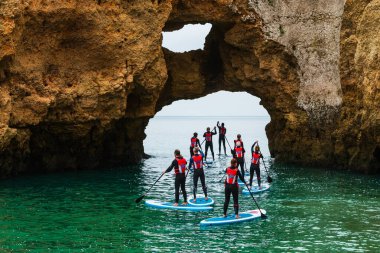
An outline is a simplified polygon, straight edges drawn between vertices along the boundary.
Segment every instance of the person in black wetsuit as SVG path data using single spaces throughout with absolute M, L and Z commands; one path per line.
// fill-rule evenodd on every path
M 244 179 L 244 174 L 245 174 L 244 170 L 245 160 L 244 153 L 245 155 L 245 150 L 242 146 L 241 142 L 239 141 L 238 141 L 234 144 L 236 145 L 233 151 L 232 149 L 231 152 L 233 156 L 237 161 L 237 167 L 238 169 L 240 165 L 240 170 L 243 177 Z
M 190 148 L 190 155 L 191 157 L 195 154 L 194 153 L 193 151 L 195 147 L 199 147 L 201 146 L 198 137 L 197 139 L 198 134 L 196 132 L 193 134 L 193 138 L 192 136 L 190 140 L 191 141 Z
M 191 157 L 189 167 L 190 170 L 193 166 L 194 168 L 194 174 L 193 178 L 194 188 L 193 187 L 194 203 L 196 200 L 196 196 L 198 179 L 200 178 L 202 186 L 206 201 L 208 199 L 207 194 L 207 188 L 205 182 L 205 176 L 203 166 L 204 166 L 203 161 L 203 157 L 199 152 L 199 148 L 195 146 L 194 150 L 194 155 Z
M 187 196 L 185 187 L 185 183 L 186 179 L 185 174 L 187 161 L 184 159 L 180 153 L 180 150 L 176 149 L 174 152 L 175 158 L 172 162 L 171 165 L 163 172 L 165 173 L 170 172 L 174 167 L 175 177 L 175 201 L 174 205 L 178 207 L 179 197 L 179 189 L 181 186 L 181 189 L 184 199 L 183 205 L 187 205 Z
M 236 147 L 236 143 L 239 142 L 240 142 L 242 147 L 244 147 L 243 141 L 242 141 L 240 133 L 239 135 L 238 133 L 237 138 L 238 139 L 234 140 L 234 149 Z
M 251 159 L 250 173 L 249 188 L 253 187 L 252 186 L 252 181 L 254 174 L 254 172 L 256 172 L 258 183 L 259 189 L 261 189 L 260 167 L 260 158 L 263 159 L 263 157 L 261 153 L 260 154 L 260 149 L 256 140 L 251 147 L 252 161 Z
M 225 192 L 224 213 L 224 217 L 226 217 L 231 194 L 232 193 L 234 203 L 234 207 L 235 215 L 238 220 L 239 216 L 238 211 L 239 213 L 238 196 L 239 192 L 238 191 L 238 182 L 237 177 L 238 177 L 245 183 L 244 179 L 241 174 L 237 167 L 237 163 L 236 159 L 233 158 L 231 161 L 231 166 L 226 169 L 226 173 L 225 188 Z
M 205 132 L 203 136 L 205 139 L 205 161 L 207 157 L 208 148 L 210 148 L 212 154 L 213 160 L 215 160 L 214 157 L 213 145 L 212 140 L 212 136 L 217 134 L 216 129 L 216 127 L 215 126 L 212 132 L 210 131 L 210 127 L 207 127 L 207 131 Z
M 217 125 L 219 132 L 219 156 L 221 152 L 221 145 L 223 142 L 224 152 L 226 156 L 225 136 L 226 134 L 226 128 L 224 127 L 224 123 L 221 123 L 221 125 L 219 125 L 219 121 L 218 120 Z

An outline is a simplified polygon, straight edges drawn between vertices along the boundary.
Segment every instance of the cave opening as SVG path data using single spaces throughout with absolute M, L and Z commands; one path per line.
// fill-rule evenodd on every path
M 173 52 L 177 53 L 181 53 L 194 50 L 203 49 L 205 43 L 206 37 L 209 33 L 212 27 L 210 23 L 204 24 L 189 24 L 183 25 L 179 30 L 166 31 L 162 32 L 163 37 L 162 44 L 163 47 Z
M 245 146 L 247 159 L 250 159 L 249 150 L 254 141 L 258 140 L 264 156 L 270 156 L 265 128 L 271 119 L 266 109 L 260 103 L 260 99 L 246 92 L 238 92 L 220 91 L 200 98 L 189 100 L 178 100 L 169 105 L 163 107 L 149 122 L 145 130 L 146 137 L 144 141 L 144 151 L 149 155 L 166 158 L 172 154 L 174 149 L 180 149 L 185 156 L 189 157 L 189 151 L 190 139 L 195 131 L 198 133 L 198 137 L 201 143 L 204 140 L 203 135 L 207 127 L 213 128 L 217 125 L 217 121 L 224 123 L 227 130 L 226 137 L 231 146 L 238 133 L 241 134 Z M 219 153 L 218 134 L 213 139 L 215 156 Z M 226 146 L 227 154 L 230 154 L 230 149 L 226 141 Z M 223 146 L 220 151 L 224 153 Z

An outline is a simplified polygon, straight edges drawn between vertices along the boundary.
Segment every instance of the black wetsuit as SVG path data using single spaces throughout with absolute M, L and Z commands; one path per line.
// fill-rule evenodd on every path
M 219 126 L 219 124 L 217 124 L 217 126 L 219 130 L 219 155 L 221 152 L 221 144 L 223 144 L 224 150 L 225 156 L 226 154 L 226 149 L 225 142 L 226 128 L 224 127 Z
M 207 197 L 207 188 L 205 182 L 205 176 L 203 166 L 203 164 L 202 163 L 202 168 L 195 168 L 194 163 L 193 157 L 190 160 L 189 170 L 192 166 L 194 167 L 194 171 L 193 182 L 194 186 L 193 191 L 194 199 L 196 198 L 197 186 L 198 180 L 200 177 L 202 187 L 205 197 Z M 202 156 L 199 154 L 195 154 L 194 156 Z M 203 163 L 203 161 L 201 162 Z
M 208 148 L 210 148 L 212 155 L 214 161 L 214 153 L 213 148 L 212 135 L 216 135 L 217 133 L 216 134 L 216 129 L 215 129 L 211 132 L 205 132 L 203 136 L 204 137 L 206 138 L 206 133 L 211 133 L 211 141 L 207 141 L 206 139 L 205 144 L 205 160 L 207 157 Z
M 244 145 L 242 140 L 241 139 L 238 139 L 234 140 L 234 148 L 236 148 L 236 143 L 239 141 L 240 142 L 242 147 L 244 148 Z
M 250 172 L 250 178 L 249 185 L 252 186 L 252 182 L 254 174 L 254 172 L 256 172 L 258 183 L 259 188 L 261 185 L 260 168 L 260 158 L 263 158 L 262 154 L 257 152 L 254 152 L 254 148 L 255 144 L 256 143 L 254 143 L 251 148 L 252 158 L 254 155 L 254 153 L 255 153 L 258 158 L 259 156 L 257 164 L 255 164 L 252 162 L 251 161 Z
M 235 150 L 231 150 L 231 152 L 233 156 L 237 161 L 237 165 L 238 169 L 240 166 L 240 170 L 243 178 L 244 178 L 244 173 L 245 175 L 244 169 L 245 165 L 245 161 L 244 156 L 245 150 L 243 147 L 243 157 L 238 157 L 236 156 L 236 152 Z
M 224 211 L 224 215 L 228 214 L 227 213 L 228 206 L 230 201 L 230 197 L 232 193 L 234 203 L 234 207 L 235 215 L 237 215 L 239 210 L 238 199 L 239 192 L 238 191 L 239 186 L 238 185 L 237 178 L 236 181 L 234 184 L 228 184 L 226 179 L 225 184 L 225 194 Z M 238 169 L 237 174 L 237 175 L 244 183 L 244 180 L 241 174 Z
M 200 147 L 201 146 L 200 143 L 199 139 L 193 136 L 194 137 L 191 137 L 190 142 L 192 138 L 194 138 L 198 139 L 196 141 L 196 147 Z M 190 156 L 191 158 L 194 154 L 193 149 L 195 148 L 190 145 Z
M 178 203 L 179 201 L 179 189 L 180 187 L 183 195 L 184 201 L 185 202 L 187 202 L 187 195 L 185 187 L 186 178 L 185 173 L 179 173 L 175 175 L 175 203 Z M 174 159 L 171 164 L 167 169 L 165 172 L 169 172 L 174 168 L 178 169 L 178 163 L 176 159 Z M 182 158 L 182 156 L 180 157 L 176 157 L 178 158 Z

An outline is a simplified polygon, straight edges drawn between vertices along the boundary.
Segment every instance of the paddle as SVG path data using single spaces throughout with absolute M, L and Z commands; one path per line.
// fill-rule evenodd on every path
M 247 187 L 248 190 L 251 196 L 255 203 L 258 208 L 261 215 L 261 219 L 262 218 L 264 219 L 267 218 L 267 216 L 261 212 L 261 208 L 259 206 L 252 193 L 249 187 L 247 186 L 249 185 L 244 182 L 246 187 Z
M 262 157 L 262 159 L 266 173 L 267 173 L 267 181 L 270 183 L 273 181 L 271 177 L 270 176 L 265 163 L 264 159 Z M 260 153 L 261 155 L 261 152 Z
M 225 138 L 230 149 L 232 150 L 232 149 L 227 138 L 225 136 Z
M 247 168 L 245 158 L 244 160 L 245 172 L 249 172 Z
M 222 182 L 224 178 L 226 175 L 225 173 L 223 176 L 219 181 L 220 182 Z
M 273 181 L 271 177 L 270 176 L 268 171 L 263 157 L 260 158 L 262 159 L 264 166 L 265 170 L 267 174 L 267 181 L 270 183 Z M 259 151 L 261 156 L 262 156 L 262 155 L 261 151 Z M 259 146 L 258 141 L 257 142 L 257 146 Z
M 148 193 L 152 188 L 161 178 L 165 173 L 164 171 L 161 175 L 154 183 L 145 194 L 135 200 L 136 203 L 139 203 Z

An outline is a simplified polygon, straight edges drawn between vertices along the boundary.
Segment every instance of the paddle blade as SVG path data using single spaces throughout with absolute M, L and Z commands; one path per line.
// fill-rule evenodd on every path
M 269 176 L 268 175 L 267 180 L 270 184 L 272 181 L 273 181 L 271 177 Z
M 146 195 L 142 195 L 142 196 L 136 199 L 135 202 L 136 203 L 142 202 L 141 201 L 145 196 Z
M 262 219 L 266 219 L 267 217 L 265 214 L 261 212 L 261 217 Z

